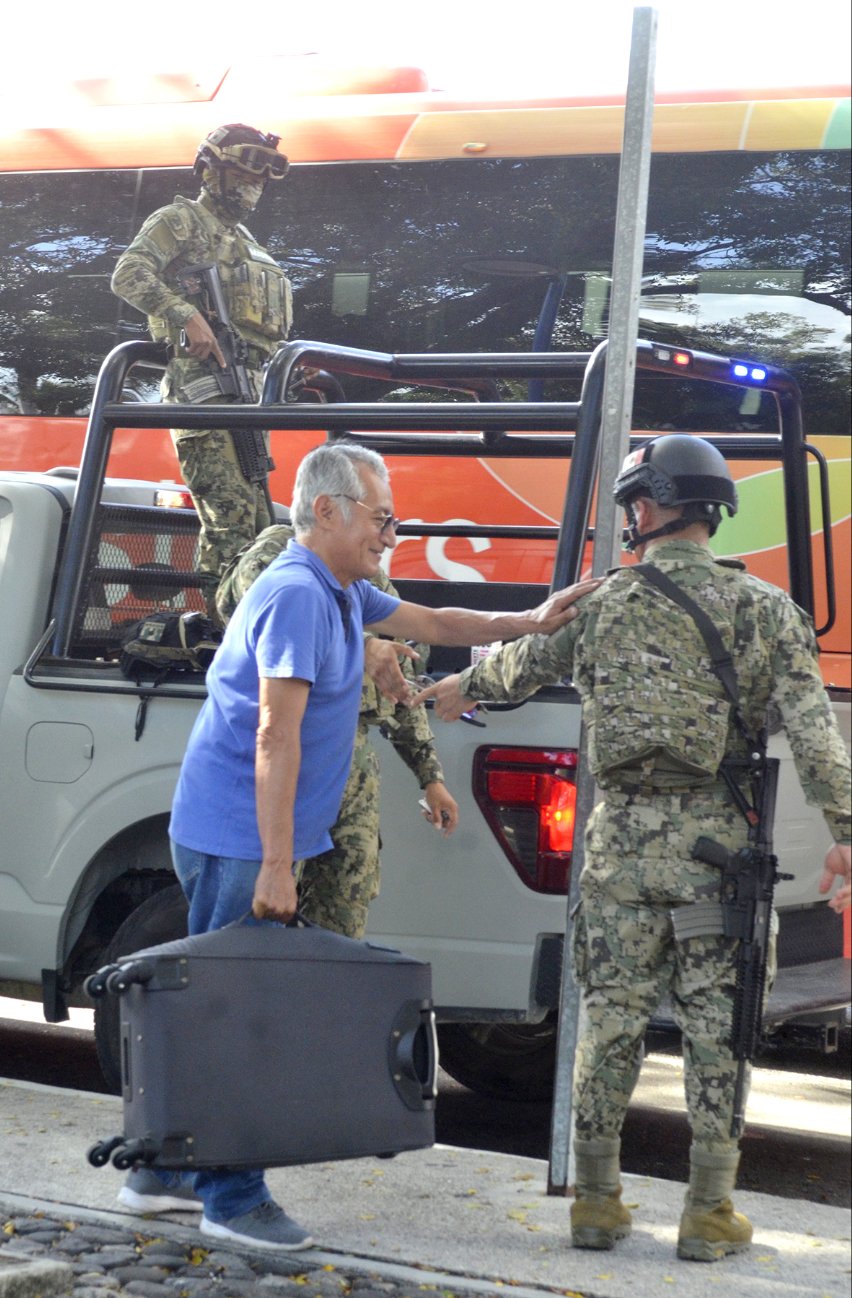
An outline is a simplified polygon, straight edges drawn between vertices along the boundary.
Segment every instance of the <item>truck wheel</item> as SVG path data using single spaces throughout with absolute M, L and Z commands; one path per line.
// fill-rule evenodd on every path
M 150 896 L 128 915 L 116 932 L 102 956 L 103 964 L 114 964 L 120 957 L 148 947 L 175 940 L 187 934 L 187 903 L 180 886 L 175 884 L 164 888 Z M 94 1016 L 94 1031 L 97 1054 L 102 1073 L 111 1092 L 120 1093 L 122 1086 L 120 1035 L 120 996 L 106 995 L 96 1000 Z
M 497 1099 L 524 1100 L 549 1100 L 553 1092 L 557 1027 L 555 1020 L 536 1024 L 506 1023 L 469 1023 L 451 1022 L 438 1024 L 440 1065 L 454 1079 L 475 1092 Z

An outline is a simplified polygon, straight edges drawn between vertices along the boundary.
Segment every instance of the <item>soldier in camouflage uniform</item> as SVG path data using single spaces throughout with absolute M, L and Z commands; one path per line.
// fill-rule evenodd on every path
M 330 832 L 334 848 L 296 864 L 300 910 L 309 920 L 350 937 L 361 938 L 365 932 L 370 901 L 378 895 L 380 878 L 379 761 L 368 735 L 371 727 L 379 727 L 417 779 L 429 808 L 427 819 L 446 835 L 452 833 L 458 822 L 458 806 L 446 788 L 425 711 L 395 704 L 384 697 L 369 675 L 365 674 L 350 774 L 344 790 L 338 818 Z M 223 622 L 227 623 L 241 597 L 265 568 L 282 552 L 294 535 L 292 527 L 274 524 L 232 559 L 224 571 L 216 595 L 217 610 Z M 392 585 L 381 570 L 373 583 L 381 590 L 396 595 Z M 401 658 L 402 673 L 414 681 L 414 669 L 409 658 Z M 418 646 L 422 658 L 429 649 Z
M 241 223 L 255 209 L 269 180 L 282 180 L 289 166 L 286 157 L 276 151 L 279 138 L 237 123 L 215 129 L 200 145 L 193 172 L 202 179 L 201 195 L 196 201 L 177 196 L 173 203 L 151 214 L 118 262 L 112 280 L 113 292 L 147 315 L 152 338 L 169 343 L 171 356 L 161 384 L 162 400 L 183 403 L 223 402 L 215 367 L 224 365 L 223 355 L 205 314 L 200 282 L 184 274 L 189 267 L 216 264 L 232 323 L 247 345 L 249 372 L 258 397 L 261 389 L 263 366 L 290 331 L 292 319 L 292 287 L 280 267 Z M 224 430 L 171 430 L 184 479 L 190 491 L 201 523 L 198 569 L 207 576 L 205 588 L 209 614 L 214 617 L 213 597 L 220 570 L 235 552 L 272 522 L 263 484 L 249 482 L 241 469 L 231 433 Z
M 693 617 L 626 566 L 580 603 L 578 618 L 549 637 L 529 636 L 419 696 L 436 698 L 436 715 L 452 721 L 474 700 L 517 701 L 569 675 L 581 695 L 590 767 L 604 795 L 589 819 L 579 908 L 574 917 L 573 962 L 588 1018 L 577 1052 L 574 1082 L 576 1197 L 570 1216 L 574 1246 L 607 1249 L 630 1231 L 630 1215 L 620 1200 L 619 1150 L 622 1122 L 641 1066 L 643 1037 L 650 1017 L 666 991 L 683 1036 L 685 1088 L 692 1135 L 689 1186 L 677 1244 L 680 1258 L 708 1261 L 749 1246 L 752 1225 L 730 1204 L 740 1153 L 731 1132 L 737 1063 L 732 1057 L 731 1032 L 737 941 L 715 933 L 676 939 L 672 911 L 719 897 L 720 871 L 691 857 L 698 836 L 705 835 L 735 852 L 747 846 L 747 825 L 717 770 L 723 756 L 745 756 L 745 744 Z M 740 561 L 715 560 L 708 545 L 725 507 L 734 514 L 737 495 L 723 456 L 706 441 L 676 434 L 653 440 L 629 456 L 615 486 L 616 499 L 627 508 L 631 549 L 670 577 L 710 616 L 733 655 L 743 720 L 752 735 L 761 730 L 770 704 L 780 714 L 808 800 L 821 807 L 836 842 L 826 858 L 819 890 L 829 892 L 836 875 L 845 882 L 829 904 L 838 911 L 850 905 L 850 762 L 823 688 L 811 623 L 783 591 L 746 574 Z

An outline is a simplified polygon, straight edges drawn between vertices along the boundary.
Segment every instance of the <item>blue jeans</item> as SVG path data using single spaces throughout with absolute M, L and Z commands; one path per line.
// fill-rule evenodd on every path
M 249 914 L 246 923 L 259 924 L 250 914 L 256 878 L 260 867 L 260 861 L 212 856 L 189 849 L 171 840 L 171 850 L 175 872 L 189 903 L 188 932 L 193 935 L 218 929 Z M 203 1201 L 205 1218 L 221 1223 L 249 1211 L 272 1197 L 265 1183 L 263 1170 L 220 1170 L 192 1173 L 194 1189 Z M 166 1182 L 173 1174 L 161 1173 Z

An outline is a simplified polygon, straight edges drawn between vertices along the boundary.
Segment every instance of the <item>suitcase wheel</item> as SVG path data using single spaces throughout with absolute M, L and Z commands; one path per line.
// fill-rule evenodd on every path
M 90 999 L 97 999 L 105 995 L 107 991 L 107 978 L 119 967 L 112 964 L 103 967 L 85 979 L 83 985 L 84 992 Z
M 118 1142 L 118 1147 L 112 1157 L 112 1163 L 119 1171 L 126 1171 L 140 1163 L 148 1163 L 153 1161 L 160 1149 L 159 1142 L 144 1138 L 125 1142 L 122 1138 Z
M 105 1166 L 114 1150 L 123 1143 L 123 1137 L 117 1136 L 107 1140 L 98 1142 L 90 1147 L 87 1153 L 87 1158 L 90 1164 L 95 1167 L 100 1167 Z
M 117 995 L 122 995 L 134 984 L 146 984 L 151 981 L 154 973 L 154 966 L 152 961 L 141 960 L 113 967 L 106 971 L 105 990 L 108 994 Z

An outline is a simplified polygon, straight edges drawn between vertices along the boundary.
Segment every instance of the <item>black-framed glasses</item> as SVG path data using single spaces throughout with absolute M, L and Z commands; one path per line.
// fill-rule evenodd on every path
M 346 499 L 370 512 L 373 521 L 381 534 L 390 529 L 395 531 L 400 527 L 401 520 L 393 515 L 388 513 L 382 513 L 377 516 L 364 502 L 345 493 L 334 493 L 337 497 Z

